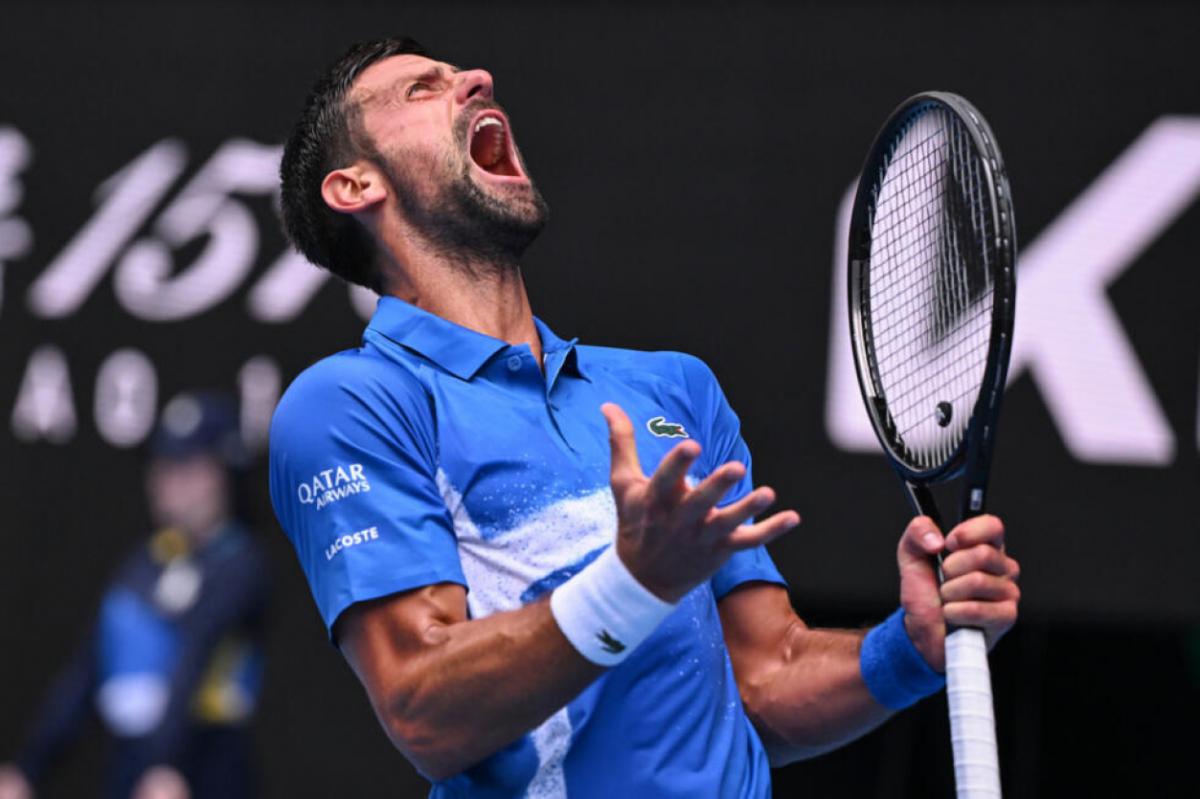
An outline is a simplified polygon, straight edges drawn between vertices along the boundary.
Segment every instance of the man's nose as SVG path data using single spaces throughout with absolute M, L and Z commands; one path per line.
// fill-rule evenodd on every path
M 462 105 L 477 97 L 481 99 L 490 100 L 493 96 L 493 78 L 486 70 L 475 69 L 461 72 L 457 75 L 458 80 L 455 95 L 457 103 Z

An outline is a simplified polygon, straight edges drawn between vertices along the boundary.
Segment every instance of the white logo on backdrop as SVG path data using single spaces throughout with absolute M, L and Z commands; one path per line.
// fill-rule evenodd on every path
M 31 147 L 23 135 L 14 128 L 0 125 L 0 308 L 3 304 L 4 292 L 5 263 L 23 257 L 32 247 L 33 235 L 26 221 L 12 214 L 23 199 L 24 188 L 18 176 L 28 165 L 31 159 Z
M 1175 436 L 1105 290 L 1183 213 L 1200 193 L 1200 117 L 1171 116 L 1158 119 L 1019 255 L 1017 320 L 1010 380 L 1029 372 L 1070 452 L 1083 462 L 1169 465 L 1175 454 Z M 840 448 L 852 451 L 878 451 L 878 444 L 862 405 L 850 351 L 845 290 L 846 251 L 853 186 L 843 200 L 836 222 L 826 424 L 831 439 Z
M 155 322 L 177 321 L 197 316 L 225 300 L 246 282 L 259 253 L 259 230 L 253 214 L 237 196 L 268 196 L 277 202 L 280 147 L 236 139 L 225 142 L 153 219 L 149 234 L 136 238 L 186 169 L 188 155 L 181 141 L 166 139 L 155 144 L 101 184 L 93 195 L 97 211 L 29 287 L 29 307 L 42 318 L 62 318 L 77 311 L 111 269 L 117 301 L 134 317 Z M 281 323 L 295 319 L 330 275 L 310 264 L 289 248 L 280 254 L 245 295 L 249 315 L 260 322 Z M 362 316 L 368 319 L 374 307 L 374 293 L 357 287 L 351 290 L 352 303 Z M 189 265 L 178 266 L 172 253 L 207 236 L 205 247 Z
M 44 439 L 56 444 L 64 444 L 72 438 L 76 430 L 76 415 L 68 364 L 65 356 L 60 349 L 52 345 L 42 345 L 33 352 L 20 385 L 12 417 L 13 430 L 18 439 L 28 442 Z
M 110 272 L 116 301 L 133 317 L 152 322 L 177 322 L 197 316 L 225 301 L 246 284 L 260 253 L 260 229 L 244 198 L 267 197 L 277 205 L 280 147 L 239 139 L 228 140 L 171 196 L 188 166 L 188 152 L 179 140 L 167 139 L 155 143 L 99 185 L 93 197 L 95 212 L 31 283 L 26 296 L 29 309 L 42 318 L 59 320 L 79 311 Z M 158 378 L 152 361 L 138 349 L 124 347 L 105 358 L 95 376 L 93 413 L 98 434 L 114 447 L 133 447 L 147 438 L 158 410 Z M 33 350 L 19 385 L 11 419 L 13 432 L 21 440 L 63 444 L 73 439 L 78 425 L 67 353 L 53 344 L 43 344 Z M 288 323 L 298 316 L 331 275 L 311 265 L 289 248 L 275 258 L 245 292 L 247 314 L 262 323 Z M 33 237 L 27 222 L 11 214 L 24 196 L 18 176 L 30 163 L 31 150 L 25 138 L 12 127 L 0 127 L 0 304 L 3 300 L 4 263 L 29 253 Z M 241 398 L 243 439 L 254 449 L 265 444 L 271 415 L 282 388 L 281 370 L 272 358 L 257 354 L 244 363 L 236 377 Z M 348 296 L 359 315 L 369 319 L 376 299 L 373 293 L 355 286 Z M 196 241 L 204 246 L 188 264 L 176 263 L 176 253 Z

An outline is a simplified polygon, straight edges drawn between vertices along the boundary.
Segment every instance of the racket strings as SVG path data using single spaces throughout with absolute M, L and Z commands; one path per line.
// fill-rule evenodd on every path
M 937 249 L 943 245 L 940 241 L 930 239 L 903 245 L 904 249 L 900 254 L 903 258 L 915 257 L 922 254 L 931 249 Z M 881 281 L 886 278 L 892 278 L 903 277 L 903 260 L 898 259 L 899 263 L 882 274 L 872 277 Z M 899 220 L 896 227 L 907 222 L 907 219 Z
M 911 295 L 899 295 L 886 301 L 873 309 L 877 315 L 886 314 L 895 317 L 888 325 L 875 328 L 875 334 L 881 346 L 886 347 L 891 341 L 883 335 L 892 331 L 894 336 L 909 333 L 915 328 L 924 324 L 924 320 L 902 317 L 901 312 L 917 310 L 936 297 L 937 293 L 937 286 L 931 285 Z
M 986 333 L 990 328 L 990 320 L 986 314 L 976 314 L 959 323 L 949 333 L 953 336 L 965 336 L 980 333 Z M 907 364 L 914 368 L 924 368 L 921 360 L 909 357 L 904 360 L 897 360 L 902 356 L 897 351 L 878 360 L 879 366 Z M 893 335 L 893 339 L 898 339 L 905 335 L 907 331 L 898 331 Z M 915 332 L 916 325 L 908 327 L 908 333 Z M 883 345 L 887 347 L 887 341 Z
M 903 163 L 897 168 L 896 164 L 898 160 L 903 162 L 904 158 L 897 158 L 894 150 L 892 156 L 885 168 L 890 171 L 893 180 L 905 180 L 909 178 L 910 173 L 918 170 L 927 171 L 927 166 L 920 161 L 914 161 L 910 163 Z M 905 152 L 909 153 L 919 150 L 925 150 L 923 161 L 935 156 L 935 151 L 931 151 L 925 146 L 942 134 L 942 130 L 934 128 L 924 132 L 924 138 L 912 142 L 908 142 L 905 146 Z M 877 183 L 874 194 L 877 201 L 883 183 Z
M 977 368 L 974 363 L 969 363 L 947 378 L 952 381 L 967 377 L 969 373 Z M 961 394 L 942 398 L 953 401 L 976 395 L 978 389 L 977 385 L 970 385 Z M 908 405 L 892 412 L 896 414 L 904 414 L 926 401 L 927 396 L 917 397 Z M 985 349 L 990 342 L 984 342 L 981 346 L 976 348 L 971 354 L 978 354 L 979 349 Z
M 968 359 L 979 355 L 979 348 L 985 348 L 983 355 L 986 359 L 986 348 L 989 344 L 990 318 L 985 314 L 976 314 L 970 318 L 971 329 L 965 322 L 953 331 L 967 340 L 976 340 L 976 346 L 956 350 L 955 355 L 960 358 Z M 924 359 L 910 357 L 904 360 L 896 360 L 902 356 L 897 353 L 878 361 L 880 367 L 896 365 L 898 374 L 894 382 L 901 384 L 908 382 L 908 378 L 923 378 L 927 365 Z M 939 385 L 924 392 L 911 392 L 913 402 L 908 405 L 902 406 L 902 411 L 893 411 L 893 415 L 915 407 L 921 402 L 930 400 L 947 383 L 956 377 L 976 369 L 978 364 L 970 362 L 960 371 L 956 371 L 939 376 Z M 975 390 L 979 387 L 977 382 L 970 385 L 970 390 Z M 894 396 L 888 406 L 898 402 Z M 908 371 L 901 371 L 900 366 L 908 366 Z
M 894 146 L 876 178 L 869 270 L 865 274 L 866 317 L 873 364 L 895 431 L 914 467 L 929 470 L 952 457 L 963 439 L 980 386 L 990 346 L 992 288 L 989 251 L 992 216 L 986 178 L 968 131 L 954 115 L 934 106 L 917 112 L 896 136 Z

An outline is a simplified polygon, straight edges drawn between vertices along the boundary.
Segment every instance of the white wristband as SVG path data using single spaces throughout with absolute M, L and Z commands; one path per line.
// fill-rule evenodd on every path
M 596 560 L 553 592 L 550 599 L 550 609 L 558 625 L 571 644 L 588 660 L 603 666 L 612 666 L 621 662 L 658 627 L 676 606 L 659 598 L 639 583 L 620 560 L 613 545 L 599 555 Z

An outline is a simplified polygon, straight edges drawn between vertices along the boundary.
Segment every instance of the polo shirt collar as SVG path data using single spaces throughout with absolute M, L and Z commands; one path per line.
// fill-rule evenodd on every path
M 553 388 L 559 373 L 566 367 L 568 372 L 572 372 L 585 380 L 589 380 L 579 367 L 578 360 L 578 354 L 575 348 L 578 339 L 563 340 L 554 333 L 543 321 L 534 316 L 534 321 L 541 341 L 543 353 L 545 375 L 548 388 Z
M 396 344 L 416 352 L 463 380 L 471 380 L 492 357 L 509 346 L 506 342 L 451 322 L 395 297 L 382 296 L 368 327 Z M 568 360 L 578 372 L 574 351 L 575 339 L 567 341 L 560 338 L 536 316 L 534 322 L 540 337 L 545 358 L 548 382 L 551 383 Z

